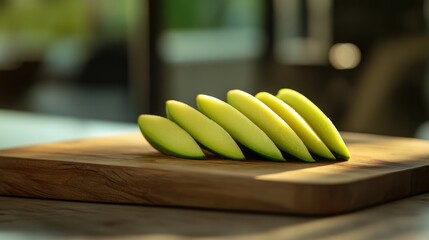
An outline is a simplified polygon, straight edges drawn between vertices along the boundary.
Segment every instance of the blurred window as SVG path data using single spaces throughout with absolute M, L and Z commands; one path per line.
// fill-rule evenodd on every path
M 160 56 L 167 62 L 178 63 L 217 60 L 240 59 L 255 58 L 261 55 L 263 46 L 263 35 L 262 31 L 263 15 L 263 4 L 261 0 L 187 0 L 183 1 L 173 0 L 163 0 L 163 18 L 165 21 L 165 30 L 162 35 L 160 41 Z
M 278 62 L 284 64 L 307 65 L 325 65 L 328 61 L 328 54 L 332 39 L 332 0 L 275 0 L 275 29 L 274 56 Z

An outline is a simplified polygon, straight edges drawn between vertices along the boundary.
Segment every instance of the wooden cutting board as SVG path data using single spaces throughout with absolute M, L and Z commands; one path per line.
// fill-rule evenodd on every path
M 88 201 L 188 207 L 318 215 L 342 213 L 427 191 L 429 191 L 429 141 L 352 133 L 342 133 L 353 157 L 348 161 L 319 161 L 315 163 L 291 161 L 281 163 L 254 159 L 243 161 L 224 160 L 211 155 L 208 160 L 191 160 L 169 157 L 159 153 L 148 145 L 139 133 L 127 135 L 56 143 L 19 148 L 0 151 L 0 195 Z

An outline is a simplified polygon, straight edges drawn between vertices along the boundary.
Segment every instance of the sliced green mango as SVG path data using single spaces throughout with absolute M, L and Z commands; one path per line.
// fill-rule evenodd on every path
M 184 130 L 175 123 L 168 119 L 163 117 L 153 115 L 143 114 L 138 117 L 138 124 L 143 136 L 149 143 L 153 147 L 162 153 L 168 155 L 182 158 L 197 159 L 204 159 L 205 155 L 200 147 L 194 139 Z
M 223 128 L 200 112 L 187 104 L 173 100 L 168 100 L 166 104 L 167 117 L 171 120 L 175 122 L 187 132 L 199 143 L 210 151 L 226 158 L 239 160 L 245 158 L 240 148 L 231 136 Z
M 332 152 L 336 157 L 346 160 L 350 158 L 350 154 L 344 141 L 339 132 L 330 119 L 312 102 L 306 97 L 300 93 L 294 90 L 285 88 L 278 91 L 277 97 L 282 100 L 289 105 L 298 112 L 311 127 L 320 138 Z
M 282 154 L 270 138 L 256 125 L 238 110 L 225 102 L 221 100 L 211 96 L 201 94 L 196 97 L 198 109 L 205 115 L 217 123 L 227 131 L 235 140 L 256 153 L 268 159 L 276 161 L 284 161 Z
M 315 162 L 305 145 L 295 132 L 291 129 L 289 125 L 267 106 L 262 102 L 250 94 L 240 90 L 232 90 L 227 93 L 227 102 L 241 112 L 265 132 L 276 145 L 280 149 L 297 158 L 309 162 Z
M 310 152 L 327 159 L 335 159 L 335 156 L 331 153 L 329 149 L 317 135 L 314 131 L 302 117 L 291 107 L 283 101 L 271 94 L 266 92 L 261 92 L 256 94 L 256 98 L 260 100 L 274 111 L 278 115 L 291 127 L 304 143 L 306 145 Z

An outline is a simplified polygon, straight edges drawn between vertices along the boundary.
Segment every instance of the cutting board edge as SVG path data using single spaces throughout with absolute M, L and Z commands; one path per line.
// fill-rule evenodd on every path
M 52 180 L 44 179 L 52 169 L 38 169 L 48 173 L 36 171 L 32 176 L 27 175 L 25 170 L 14 179 L 25 179 L 31 183 L 26 186 L 30 186 L 35 184 L 40 186 L 39 192 L 35 194 L 30 193 L 33 189 L 26 189 L 18 191 L 16 186 L 20 180 L 8 181 L 8 176 L 4 177 L 4 173 L 0 175 L 0 195 L 33 197 L 54 199 L 117 203 L 141 204 L 145 205 L 168 206 L 191 207 L 217 209 L 262 212 L 271 212 L 310 215 L 329 215 L 354 211 L 359 209 L 423 192 L 429 191 L 429 184 L 423 184 L 419 187 L 413 188 L 413 181 L 422 182 L 421 176 L 414 178 L 413 172 L 423 171 L 425 173 L 429 172 L 429 166 L 419 167 L 410 171 L 400 171 L 382 176 L 359 181 L 349 184 L 325 185 L 317 187 L 323 194 L 324 188 L 330 188 L 332 192 L 326 192 L 322 201 L 327 202 L 332 201 L 332 196 L 339 198 L 333 200 L 341 203 L 341 196 L 355 188 L 361 189 L 358 195 L 369 191 L 364 184 L 369 181 L 388 181 L 392 189 L 403 188 L 400 192 L 396 191 L 396 195 L 387 191 L 380 195 L 380 190 L 375 188 L 372 194 L 373 200 L 359 205 L 359 196 L 352 195 L 354 199 L 341 207 L 327 208 L 324 204 L 321 208 L 306 209 L 302 206 L 297 205 L 296 201 L 290 200 L 288 207 L 274 197 L 286 198 L 285 194 L 275 192 L 276 189 L 282 189 L 287 184 L 283 182 L 267 181 L 253 181 L 262 192 L 268 186 L 275 188 L 269 192 L 270 198 L 276 200 L 269 202 L 260 196 L 245 192 L 240 196 L 240 187 L 226 187 L 231 191 L 238 191 L 236 195 L 229 195 L 226 191 L 222 197 L 224 201 L 233 200 L 237 203 L 221 206 L 215 202 L 211 202 L 209 197 L 204 196 L 204 192 L 213 197 L 213 193 L 204 188 L 220 184 L 196 185 L 203 197 L 192 200 L 192 196 L 187 196 L 190 200 L 176 204 L 173 199 L 169 199 L 165 193 L 156 188 L 157 186 L 166 187 L 171 180 L 182 174 L 197 174 L 186 172 L 173 172 L 168 170 L 147 168 L 121 167 L 105 165 L 88 164 L 57 161 L 53 165 L 60 165 L 66 168 L 59 168 L 59 172 L 54 173 L 54 176 L 61 177 L 60 172 L 65 170 L 70 171 L 83 170 L 93 174 L 97 171 L 95 167 L 100 167 L 109 174 L 114 174 L 119 169 L 127 168 L 127 172 L 132 172 L 130 179 L 138 183 L 139 177 L 146 178 L 140 174 L 143 170 L 148 171 L 154 176 L 168 177 L 164 182 L 153 183 L 143 182 L 143 186 L 152 196 L 146 196 L 141 191 L 138 197 L 129 192 L 120 197 L 111 194 L 104 198 L 98 197 L 103 191 L 93 195 L 91 185 L 85 187 L 85 197 L 81 196 L 82 192 L 72 192 L 79 180 L 72 177 L 64 182 L 57 182 L 56 188 L 67 187 L 70 192 L 62 196 L 55 193 L 55 189 L 50 191 L 45 187 L 53 184 Z M 12 158 L 8 161 L 23 161 L 23 166 L 34 169 L 33 160 L 17 159 Z M 250 181 L 243 176 L 237 176 L 228 179 L 239 185 L 244 185 L 243 181 Z M 192 184 L 192 180 L 199 179 L 199 175 L 189 178 L 187 182 L 182 182 L 181 187 L 185 189 L 187 184 Z M 310 206 L 314 189 L 305 191 L 300 191 L 309 195 L 310 203 L 304 203 L 303 206 Z M 99 182 L 97 188 L 110 182 L 109 177 L 104 176 L 105 182 Z M 254 206 L 240 204 L 251 199 Z M 0 162 L 0 172 L 5 171 L 4 162 Z M 305 185 L 293 184 L 294 188 L 310 187 Z M 90 173 L 84 181 L 91 184 Z M 113 187 L 117 194 L 121 195 L 117 185 Z M 111 193 L 112 188 L 106 188 L 103 193 Z M 52 166 L 52 160 L 38 160 L 48 162 Z M 208 176 L 209 181 L 219 181 L 212 178 Z M 335 191 L 339 191 L 343 194 L 335 195 Z M 404 182 L 408 177 L 409 185 Z M 428 176 L 423 182 L 428 182 Z M 179 195 L 185 193 L 178 191 Z

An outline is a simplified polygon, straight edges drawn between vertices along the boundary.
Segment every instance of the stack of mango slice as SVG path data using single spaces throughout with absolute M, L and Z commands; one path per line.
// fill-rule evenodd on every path
M 285 161 L 285 158 L 293 158 L 308 162 L 315 162 L 315 159 L 337 159 L 346 160 L 350 159 L 350 154 L 339 132 L 327 116 L 313 103 L 307 97 L 294 90 L 285 88 L 280 90 L 276 96 L 266 92 L 260 92 L 255 96 L 240 90 L 229 90 L 226 102 L 211 96 L 201 94 L 196 97 L 196 101 L 198 110 L 182 102 L 171 100 L 166 101 L 166 118 L 160 116 L 145 114 L 139 116 L 138 123 L 144 138 L 156 149 L 162 153 L 180 158 L 195 159 L 206 159 L 203 149 L 227 159 L 241 160 L 246 158 L 245 152 L 251 152 L 255 153 L 264 159 L 276 161 Z

